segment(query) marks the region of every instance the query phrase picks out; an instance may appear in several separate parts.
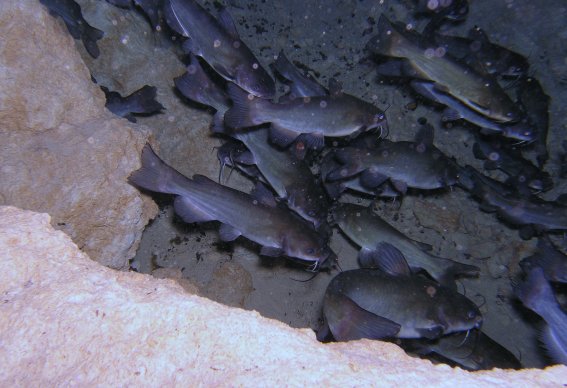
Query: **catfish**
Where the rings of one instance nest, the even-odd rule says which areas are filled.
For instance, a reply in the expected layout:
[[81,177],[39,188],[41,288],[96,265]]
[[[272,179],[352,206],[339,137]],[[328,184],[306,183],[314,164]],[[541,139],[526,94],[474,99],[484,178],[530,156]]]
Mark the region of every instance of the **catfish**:
[[82,41],[89,55],[96,59],[100,55],[100,51],[96,42],[104,37],[104,32],[90,25],[83,17],[80,5],[73,0],[40,0],[40,3],[47,7],[50,13],[50,14],[60,16],[63,20],[69,32],[73,38]]
[[228,85],[228,91],[234,105],[226,112],[224,119],[226,125],[230,128],[237,130],[258,126],[264,124],[271,124],[270,135],[272,141],[282,147],[287,147],[302,134],[304,141],[308,148],[322,149],[325,137],[338,137],[355,136],[363,132],[379,128],[381,133],[387,130],[387,122],[384,112],[372,104],[337,90],[329,96],[318,96],[292,100],[285,103],[275,103],[265,100],[254,98],[247,93],[233,85]]
[[567,365],[567,314],[560,307],[551,287],[545,277],[543,268],[535,267],[529,272],[526,280],[517,290],[518,297],[527,308],[533,311],[541,317],[545,322],[541,335],[542,342],[554,362]]
[[104,87],[101,87],[106,97],[106,102],[105,107],[115,114],[135,123],[137,121],[134,115],[150,115],[161,112],[164,108],[156,99],[157,90],[155,86],[144,85],[144,86],[124,98],[117,92],[111,91]]
[[404,60],[392,62],[401,66],[397,71],[402,75],[415,79],[428,80],[434,82],[437,89],[453,96],[463,104],[494,121],[502,123],[519,121],[522,117],[522,113],[516,105],[499,85],[496,79],[488,74],[482,73],[453,58],[448,54],[436,55],[435,47],[416,34],[405,33],[399,26],[393,24],[382,14],[378,23],[378,35],[371,39],[367,47],[372,53]]
[[513,369],[517,370],[522,368],[520,361],[516,358],[514,354],[491,338],[487,334],[477,329],[464,332],[460,332],[437,338],[432,340],[422,339],[407,339],[402,341],[401,346],[407,351],[411,353],[416,353],[427,358],[433,355],[441,356],[441,361],[449,363],[463,368],[470,371],[489,370],[496,368],[503,369]]
[[455,276],[477,276],[480,271],[478,267],[439,257],[431,254],[432,246],[428,244],[411,239],[389,224],[370,209],[358,205],[343,203],[335,206],[331,212],[332,219],[349,239],[361,248],[358,255],[360,266],[367,268],[374,268],[380,265],[380,252],[376,250],[382,242],[389,242],[396,246],[402,253],[413,270],[423,269],[434,279],[445,286],[455,288]]
[[558,250],[551,241],[548,236],[543,236],[538,239],[537,248],[533,255],[525,258],[519,263],[525,273],[529,273],[533,269],[537,267],[541,268],[543,271],[546,279],[551,282],[567,283],[567,256]]
[[262,246],[260,254],[266,256],[286,256],[306,264],[310,270],[317,271],[330,264],[329,259],[335,257],[324,239],[306,222],[287,209],[275,206],[273,199],[256,197],[219,184],[202,175],[194,175],[192,179],[186,177],[162,161],[147,144],[142,151],[142,167],[130,175],[129,182],[140,188],[152,191],[176,195],[174,206],[175,212],[187,223],[214,221],[221,221],[219,235],[222,241],[232,241],[242,236]]
[[528,160],[523,158],[521,152],[510,147],[505,146],[507,145],[497,141],[489,141],[478,138],[473,147],[473,153],[476,158],[485,160],[484,164],[484,168],[488,170],[498,169],[509,176],[508,184],[516,186],[517,190],[520,195],[525,194],[530,195],[533,193],[545,192],[553,188],[553,181],[548,173],[539,169]]
[[442,119],[444,123],[460,120],[464,120],[479,127],[481,132],[488,135],[500,135],[509,138],[524,141],[533,141],[536,137],[536,132],[534,128],[525,118],[515,123],[499,123],[492,120],[463,104],[448,93],[442,91],[432,82],[427,81],[413,80],[410,84],[415,91],[424,97],[436,103],[447,106],[442,115]]
[[275,93],[275,83],[269,74],[260,64],[252,52],[240,38],[234,22],[226,9],[221,9],[217,19],[215,18],[194,0],[166,0],[164,6],[165,19],[170,27],[187,39],[182,45],[187,52],[203,58],[211,67],[225,79],[235,83],[252,95],[263,98],[272,98]]
[[475,304],[464,296],[433,281],[411,273],[407,263],[401,253],[391,244],[383,243],[378,246],[378,250],[384,270],[374,269],[358,269],[342,272],[333,278],[326,291],[323,303],[324,324],[317,333],[319,341],[331,335],[337,341],[347,341],[365,338],[371,339],[400,338],[437,338],[443,335],[482,327],[482,316]]
[[520,228],[520,237],[527,240],[545,231],[562,231],[567,230],[567,207],[559,201],[546,201],[534,196],[527,198],[518,196],[515,192],[503,184],[480,173],[470,166],[466,166],[459,174],[459,186],[470,192],[472,196],[481,202],[480,209],[486,212],[496,213],[499,217],[509,224]]
[[397,142],[382,140],[379,145],[374,148],[345,147],[335,151],[335,158],[343,165],[327,174],[326,180],[330,182],[360,175],[361,184],[371,189],[378,187],[388,180],[400,193],[405,194],[408,188],[431,190],[447,187],[457,183],[458,166],[433,145],[433,128],[428,124],[424,124],[416,135],[416,142],[403,141]]

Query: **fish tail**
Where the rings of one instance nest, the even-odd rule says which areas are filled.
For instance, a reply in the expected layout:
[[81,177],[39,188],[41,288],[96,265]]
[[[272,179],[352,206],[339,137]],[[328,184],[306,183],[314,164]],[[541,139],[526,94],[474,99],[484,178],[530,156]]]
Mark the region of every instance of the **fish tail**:
[[367,47],[369,50],[376,54],[387,56],[391,54],[392,47],[394,43],[394,36],[398,36],[400,35],[393,27],[391,23],[385,15],[381,15],[377,26],[378,30],[378,34],[369,41]]
[[92,57],[96,59],[100,54],[98,46],[96,42],[104,36],[104,32],[87,24],[86,24],[84,29],[81,35],[81,39],[87,51]]
[[549,306],[550,304],[557,303],[555,297],[551,288],[545,277],[543,270],[539,267],[534,267],[528,274],[526,282],[519,287],[516,291],[518,297],[526,307],[541,315],[546,305]]
[[248,93],[233,84],[228,84],[228,93],[234,105],[224,114],[224,121],[227,126],[231,128],[237,129],[255,126],[262,123],[255,122],[253,113],[253,109],[257,99],[256,98],[250,99]]
[[153,86],[145,85],[140,89],[135,92],[131,95],[127,97],[130,108],[129,111],[136,113],[150,113],[160,111],[164,109],[164,108],[159,102],[155,100],[156,96],[157,89]]
[[192,183],[191,180],[184,176],[167,164],[157,156],[149,144],[146,144],[142,150],[141,159],[142,164],[141,168],[133,172],[128,178],[129,182],[141,188],[156,192],[182,195],[187,191],[183,188]]

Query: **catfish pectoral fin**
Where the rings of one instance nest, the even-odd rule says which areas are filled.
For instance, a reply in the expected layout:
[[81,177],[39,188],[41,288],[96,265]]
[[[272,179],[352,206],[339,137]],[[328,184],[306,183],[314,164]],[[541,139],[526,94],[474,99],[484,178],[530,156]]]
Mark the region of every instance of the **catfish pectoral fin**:
[[260,255],[274,257],[278,257],[283,255],[284,253],[283,249],[275,247],[273,247],[263,246],[260,251]]
[[349,298],[340,294],[335,294],[326,299],[327,305],[324,312],[331,332],[337,341],[345,341],[356,340],[364,338],[373,339],[379,339],[396,336],[402,326],[388,319],[376,315],[362,308]]
[[370,168],[362,172],[360,179],[360,183],[364,186],[368,188],[373,189],[383,184],[388,178],[388,177]]
[[175,213],[179,215],[185,222],[190,223],[203,222],[212,221],[216,219],[207,213],[203,211],[193,204],[188,198],[181,196],[177,196],[174,202],[174,207]]
[[275,144],[283,148],[288,147],[299,135],[299,133],[286,128],[277,126],[275,123],[272,123],[270,130],[270,140]]
[[222,241],[227,242],[233,241],[237,238],[242,234],[240,231],[233,227],[227,224],[222,224],[219,230],[219,236]]
[[443,334],[445,329],[442,325],[437,325],[430,328],[416,328],[416,331],[423,337],[429,339],[434,339],[439,337]]

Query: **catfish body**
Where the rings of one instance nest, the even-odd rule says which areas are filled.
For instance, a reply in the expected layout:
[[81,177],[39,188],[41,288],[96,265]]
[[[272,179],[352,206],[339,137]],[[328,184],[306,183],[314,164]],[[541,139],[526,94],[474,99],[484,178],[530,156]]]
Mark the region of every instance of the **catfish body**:
[[544,271],[540,268],[536,267],[529,271],[526,282],[518,289],[518,296],[525,306],[536,313],[543,318],[546,323],[542,332],[542,340],[549,354],[554,362],[567,365],[567,314],[560,307],[551,287],[545,278]]
[[203,222],[216,220],[222,223],[219,233],[223,241],[232,241],[241,235],[261,245],[261,255],[276,256],[284,255],[305,262],[314,270],[319,268],[332,254],[323,238],[305,222],[286,209],[268,205],[249,195],[221,185],[203,176],[197,175],[190,179],[184,176],[158,158],[147,144],[142,153],[142,167],[129,177],[129,181],[139,187],[153,191],[178,195],[174,203],[175,212],[187,222]]
[[73,37],[75,39],[80,39],[83,43],[88,53],[94,58],[98,58],[100,52],[97,43],[104,35],[104,32],[91,26],[84,18],[82,14],[80,5],[73,0],[40,0],[40,3],[47,7],[52,14],[55,14],[61,17],[65,23],[69,32]]
[[412,353],[416,353],[422,355],[430,355],[433,353],[465,369],[473,371],[482,370],[490,370],[495,368],[504,369],[521,369],[522,365],[512,353],[480,330],[472,330],[468,332],[460,332],[437,338],[432,340],[422,339],[411,339],[402,341],[402,347]]
[[272,98],[275,93],[275,83],[268,73],[260,64],[251,51],[240,38],[233,21],[225,8],[219,14],[219,19],[215,18],[194,0],[165,0],[164,10],[167,23],[176,31],[188,39],[183,46],[191,53],[202,58],[225,79],[235,83],[248,92],[256,96],[264,98]]
[[227,126],[235,129],[239,129],[257,126],[264,124],[271,124],[271,140],[284,147],[289,145],[302,134],[308,135],[307,145],[313,148],[321,148],[324,144],[324,137],[342,137],[354,135],[377,128],[385,128],[387,124],[384,112],[373,105],[348,94],[343,93],[327,96],[319,96],[296,99],[283,103],[273,103],[269,101],[255,98],[249,98],[248,94],[236,88],[229,86],[229,94],[234,104],[226,113],[224,119]]
[[499,85],[495,79],[487,74],[481,74],[465,64],[456,60],[449,55],[435,55],[435,51],[421,37],[404,33],[399,27],[391,23],[383,14],[378,21],[379,34],[370,40],[368,47],[375,53],[385,56],[404,59],[403,75],[413,78],[433,81],[438,89],[450,94],[466,106],[497,122],[511,122],[518,121],[522,117],[521,112]]
[[[477,307],[465,297],[428,279],[410,273],[408,267],[393,274],[374,269],[359,269],[341,272],[330,283],[326,291],[323,304],[323,310],[326,326],[321,331],[320,339],[328,330],[337,341],[345,341],[363,338],[378,339],[391,337],[404,338],[436,338],[444,334],[467,330],[482,326],[482,317]],[[391,244],[383,244],[382,253],[386,261],[397,255],[399,260],[404,258]]]
[[105,107],[115,114],[125,118],[132,122],[136,122],[135,114],[150,115],[159,112],[165,108],[156,100],[156,95],[157,91],[156,87],[145,85],[126,97],[122,97],[118,92],[110,91],[104,87],[102,88],[106,96],[107,101]]
[[432,127],[425,127],[422,129],[423,139],[419,139],[420,133],[416,142],[409,142],[405,141],[393,142],[384,139],[375,147],[371,148],[359,147],[345,147],[335,151],[335,158],[343,165],[326,175],[325,179],[329,181],[339,180],[355,176],[360,174],[361,184],[371,189],[379,186],[388,181],[401,193],[405,193],[408,188],[424,189],[428,190],[437,189],[455,184],[457,180],[458,169],[455,163],[446,156],[432,144]]
[[388,242],[394,245],[404,256],[411,268],[424,270],[431,276],[445,286],[454,287],[454,276],[459,275],[476,276],[480,270],[478,267],[435,256],[426,252],[432,249],[430,245],[420,242],[411,239],[390,225],[370,209],[358,205],[342,203],[332,209],[332,218],[347,237],[357,245],[361,247],[359,254],[359,261],[362,267],[376,267],[376,262],[380,261],[380,253],[377,248],[381,242]]

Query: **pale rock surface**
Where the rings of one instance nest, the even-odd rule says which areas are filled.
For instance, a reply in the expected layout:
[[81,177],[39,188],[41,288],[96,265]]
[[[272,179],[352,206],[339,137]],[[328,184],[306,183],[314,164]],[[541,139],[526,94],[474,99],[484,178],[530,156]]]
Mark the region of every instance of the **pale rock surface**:
[[75,243],[93,259],[111,267],[125,269],[136,251],[144,225],[157,211],[156,205],[126,182],[126,177],[140,166],[139,154],[148,137],[148,132],[114,116],[106,110],[104,94],[91,80],[89,71],[75,48],[75,44],[62,21],[51,16],[38,1],[0,1],[0,80],[0,204],[51,213],[53,225],[69,234]]
[[444,366],[434,366],[428,361],[410,358],[394,345],[375,341],[329,344],[319,344],[311,330],[295,330],[278,321],[263,318],[256,313],[224,306],[185,292],[173,280],[160,280],[147,275],[115,271],[90,260],[63,232],[52,229],[49,216],[11,207],[0,207],[0,359],[0,386],[110,385],[115,386],[240,386],[311,386],[317,384],[328,386],[433,386],[438,387],[471,386],[560,386],[567,382],[567,366],[558,366],[542,370],[469,372]]

